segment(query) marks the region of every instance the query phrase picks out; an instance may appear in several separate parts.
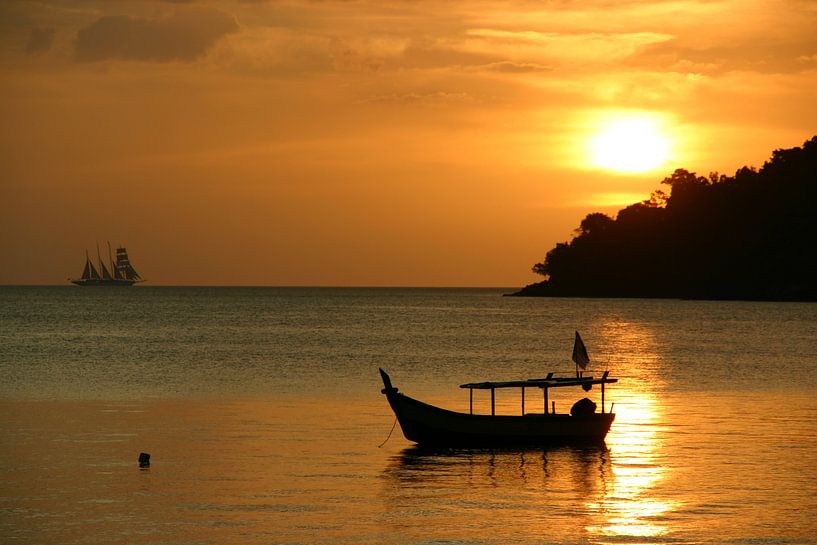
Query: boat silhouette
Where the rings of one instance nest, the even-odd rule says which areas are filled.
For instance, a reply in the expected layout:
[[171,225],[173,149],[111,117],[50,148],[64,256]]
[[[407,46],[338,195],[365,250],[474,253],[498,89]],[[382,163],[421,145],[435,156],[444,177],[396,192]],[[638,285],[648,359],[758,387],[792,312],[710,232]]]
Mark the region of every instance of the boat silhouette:
[[116,250],[116,260],[112,259],[110,243],[108,243],[108,255],[110,270],[102,260],[97,244],[98,270],[89,257],[86,249],[86,261],[81,278],[68,280],[72,283],[81,286],[131,286],[136,283],[144,281],[130,263],[129,257],[126,248],[120,246]]
[[[419,401],[399,392],[392,384],[389,376],[384,370],[379,369],[384,386],[381,393],[385,394],[406,438],[422,446],[441,447],[480,447],[544,445],[570,443],[602,443],[615,419],[615,414],[604,409],[604,385],[618,382],[605,371],[601,377],[583,376],[577,373],[577,377],[554,377],[552,372],[546,378],[514,381],[469,383],[459,386],[470,390],[470,413],[463,413],[447,410]],[[579,387],[586,391],[594,385],[602,385],[601,412],[596,412],[596,404],[587,398],[583,398],[574,404],[569,413],[555,413],[555,403],[552,409],[548,407],[548,392],[550,388]],[[522,415],[516,416],[495,414],[495,390],[501,388],[522,388]],[[491,389],[491,415],[473,414],[473,389]],[[527,387],[541,389],[544,396],[544,411],[540,413],[526,412],[524,391]]]

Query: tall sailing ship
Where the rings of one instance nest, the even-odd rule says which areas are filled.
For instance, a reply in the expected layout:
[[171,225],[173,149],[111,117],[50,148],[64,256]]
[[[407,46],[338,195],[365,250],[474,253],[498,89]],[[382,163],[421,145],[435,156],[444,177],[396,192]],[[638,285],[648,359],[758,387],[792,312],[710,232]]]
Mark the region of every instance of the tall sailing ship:
[[78,279],[68,279],[74,284],[81,286],[131,286],[136,283],[144,281],[130,263],[126,248],[120,246],[116,250],[116,260],[114,261],[111,255],[110,243],[108,243],[108,254],[110,269],[106,266],[101,257],[97,245],[98,270],[90,259],[86,249],[86,261],[82,276]]

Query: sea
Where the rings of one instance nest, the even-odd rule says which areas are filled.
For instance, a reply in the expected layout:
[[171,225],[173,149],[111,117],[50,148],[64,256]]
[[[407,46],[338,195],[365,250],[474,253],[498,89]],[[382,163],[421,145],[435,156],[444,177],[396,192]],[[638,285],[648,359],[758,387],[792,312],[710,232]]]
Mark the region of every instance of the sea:
[[[88,288],[62,287],[0,287],[0,542],[7,544],[425,544],[817,544],[817,304],[630,299],[502,298],[508,289],[275,288],[179,287]],[[520,449],[422,450],[405,439],[382,393],[378,368],[384,368],[402,393],[453,410],[468,412],[468,391],[457,386],[467,382],[522,379],[576,373],[571,357],[575,332],[580,331],[591,358],[586,374],[609,373],[620,380],[605,390],[605,407],[617,416],[604,445]],[[567,412],[579,395],[601,402],[596,388],[588,392],[550,392],[558,412]],[[521,414],[519,391],[497,390],[497,414]],[[475,390],[474,412],[490,413],[490,394]],[[544,400],[528,389],[525,410],[542,413]],[[148,469],[136,463],[141,452],[151,455]]]

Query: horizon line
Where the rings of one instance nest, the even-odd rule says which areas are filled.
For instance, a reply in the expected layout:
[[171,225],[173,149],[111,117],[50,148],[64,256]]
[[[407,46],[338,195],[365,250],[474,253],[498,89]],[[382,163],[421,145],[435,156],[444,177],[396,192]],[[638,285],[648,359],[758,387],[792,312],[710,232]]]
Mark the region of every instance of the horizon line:
[[[197,288],[207,287],[216,288],[292,288],[297,289],[301,288],[318,289],[520,289],[519,286],[464,286],[444,285],[440,286],[430,285],[340,285],[318,284],[313,285],[305,284],[201,284],[155,284],[145,285],[126,286],[137,289],[150,288],[182,288],[186,287]],[[81,287],[68,284],[26,284],[0,283],[0,287],[56,287],[77,288]]]

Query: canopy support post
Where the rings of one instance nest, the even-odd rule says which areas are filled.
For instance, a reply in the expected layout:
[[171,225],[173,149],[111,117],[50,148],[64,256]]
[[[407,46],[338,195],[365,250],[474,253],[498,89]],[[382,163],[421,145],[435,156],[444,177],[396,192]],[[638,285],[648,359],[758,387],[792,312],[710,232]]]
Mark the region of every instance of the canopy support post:
[[522,395],[521,394],[522,412],[523,417],[525,413],[525,388],[523,385],[521,389]]
[[548,399],[548,388],[544,386],[543,390],[544,394],[544,414],[548,414],[548,404],[549,406]]
[[491,415],[494,416],[495,414],[495,389],[491,387]]
[[472,416],[473,414],[473,388],[469,388],[469,411]]

